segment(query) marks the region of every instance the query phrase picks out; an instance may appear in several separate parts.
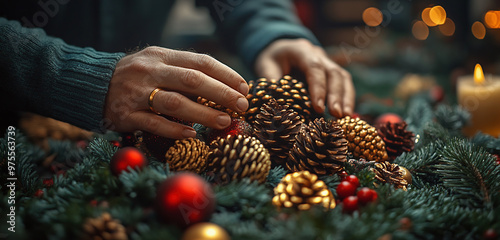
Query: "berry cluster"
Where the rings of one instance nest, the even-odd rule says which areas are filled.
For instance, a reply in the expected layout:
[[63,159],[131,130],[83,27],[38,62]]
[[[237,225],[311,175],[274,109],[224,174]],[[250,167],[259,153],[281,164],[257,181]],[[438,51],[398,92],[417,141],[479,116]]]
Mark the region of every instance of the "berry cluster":
[[354,175],[348,175],[342,179],[341,183],[336,188],[337,195],[340,201],[342,201],[343,211],[347,213],[351,213],[358,210],[359,206],[368,204],[377,200],[378,196],[376,191],[367,187],[364,187],[358,190],[360,186],[359,179]]

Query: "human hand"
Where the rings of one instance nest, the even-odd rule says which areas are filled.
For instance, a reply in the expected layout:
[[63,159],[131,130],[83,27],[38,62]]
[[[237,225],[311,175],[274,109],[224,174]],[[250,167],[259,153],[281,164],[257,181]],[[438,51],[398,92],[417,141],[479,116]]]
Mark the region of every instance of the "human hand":
[[272,43],[260,53],[255,62],[255,70],[258,76],[269,78],[280,79],[284,74],[289,74],[292,69],[296,68],[304,73],[309,87],[309,91],[314,110],[319,113],[323,113],[325,109],[325,98],[328,105],[329,111],[333,116],[338,117],[349,115],[353,113],[355,98],[355,92],[351,76],[349,73],[330,59],[322,48],[314,45],[310,41],[303,39],[279,39]]
[[138,130],[143,130],[156,135],[177,139],[197,136],[193,128],[168,120],[150,110],[148,103],[150,95],[155,88],[162,88],[154,96],[152,103],[154,110],[162,114],[184,120],[199,123],[212,128],[222,129],[229,126],[231,122],[229,115],[195,102],[197,96],[201,96],[238,112],[245,111],[248,107],[248,102],[245,97],[249,89],[247,84],[243,78],[230,68],[207,55],[156,47],[149,47],[141,51],[124,57],[117,64],[109,85],[104,112],[104,117],[112,122],[110,130],[128,132]]

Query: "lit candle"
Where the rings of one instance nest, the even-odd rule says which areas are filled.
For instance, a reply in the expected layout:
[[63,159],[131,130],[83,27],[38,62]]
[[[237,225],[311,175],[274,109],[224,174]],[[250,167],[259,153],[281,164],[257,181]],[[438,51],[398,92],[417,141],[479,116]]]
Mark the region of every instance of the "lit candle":
[[457,95],[459,104],[471,114],[471,124],[464,129],[464,134],[468,136],[472,136],[479,131],[496,137],[500,135],[500,77],[494,76],[489,76],[485,79],[481,66],[476,64],[474,72],[474,76],[466,76],[458,78],[457,89]]

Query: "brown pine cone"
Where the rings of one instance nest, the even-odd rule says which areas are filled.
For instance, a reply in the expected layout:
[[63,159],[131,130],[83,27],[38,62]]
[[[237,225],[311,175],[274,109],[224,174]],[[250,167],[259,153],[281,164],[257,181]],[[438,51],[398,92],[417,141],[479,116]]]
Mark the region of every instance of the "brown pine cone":
[[287,75],[280,80],[263,78],[253,81],[249,81],[249,93],[247,96],[249,103],[249,108],[246,114],[246,118],[252,125],[256,115],[260,112],[260,108],[272,98],[273,98],[281,105],[288,105],[301,116],[302,121],[307,121],[316,116],[309,98],[309,95],[303,83]]
[[80,238],[83,240],[88,240],[86,239],[92,240],[96,239],[111,240],[124,240],[128,239],[125,227],[121,224],[119,220],[113,219],[109,213],[103,213],[102,215],[96,218],[88,218],[83,225],[83,236]]
[[188,171],[193,172],[199,174],[203,172],[206,168],[206,163],[209,151],[209,147],[205,145],[205,143],[195,138],[188,138],[186,139],[176,140],[174,146],[170,147],[170,148],[165,155],[166,163],[168,163],[171,170],[174,171]]
[[393,161],[396,157],[400,155],[404,152],[409,152],[413,150],[415,142],[414,139],[415,135],[411,132],[406,130],[407,125],[405,122],[401,123],[392,123],[388,122],[383,124],[378,127],[378,133],[385,143],[388,156],[390,161]]
[[[375,178],[378,182],[383,183],[388,183],[394,185],[394,187],[398,189],[402,189],[406,191],[408,183],[404,175],[404,170],[396,164],[386,161],[382,162],[376,163],[372,170],[375,174]],[[378,183],[374,183],[375,186],[378,187]]]
[[261,111],[256,117],[254,123],[254,136],[270,151],[272,165],[276,166],[280,165],[284,166],[288,157],[288,153],[295,141],[295,137],[299,132],[302,122],[300,116],[294,110],[290,109],[288,105],[279,105],[274,99],[270,99],[270,101],[262,106]]
[[358,118],[352,118],[349,116],[345,117],[337,120],[337,122],[342,128],[348,142],[349,150],[355,157],[361,157],[366,159],[370,161],[374,161],[381,162],[386,161],[388,157],[384,141],[382,139],[377,133],[377,129],[370,125],[364,121]]
[[210,152],[208,158],[208,171],[213,171],[215,175],[215,182],[226,183],[231,181],[238,180],[245,178],[262,183],[266,180],[268,174],[271,166],[270,156],[268,150],[255,138],[241,135],[233,136],[229,135],[225,138],[219,138],[210,144]]
[[272,200],[273,204],[279,208],[284,207],[288,208],[293,207],[299,210],[307,210],[311,208],[311,206],[320,204],[328,209],[333,209],[336,205],[333,195],[326,185],[322,180],[318,180],[318,176],[307,171],[301,171],[287,174],[274,189],[274,196]]
[[341,128],[334,122],[327,122],[322,118],[309,122],[309,125],[303,124],[292,148],[289,154],[289,160],[286,164],[287,168],[293,172],[304,170],[310,171],[317,174],[324,175],[330,175],[342,170],[344,162],[346,162],[347,158],[348,143]]
[[209,100],[202,97],[198,97],[197,100],[198,103],[209,107],[226,113],[232,118],[236,118],[240,119],[245,120],[244,113],[239,113],[232,110],[214,102]]

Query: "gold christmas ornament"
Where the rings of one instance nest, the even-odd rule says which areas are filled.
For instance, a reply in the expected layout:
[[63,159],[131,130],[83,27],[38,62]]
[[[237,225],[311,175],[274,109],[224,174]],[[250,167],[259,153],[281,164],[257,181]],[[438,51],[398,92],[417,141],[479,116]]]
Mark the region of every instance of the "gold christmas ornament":
[[285,166],[289,151],[295,141],[295,137],[299,132],[302,122],[300,116],[293,109],[289,109],[289,105],[279,105],[273,97],[269,102],[263,105],[260,112],[256,117],[254,123],[254,136],[270,151],[272,165],[276,166],[280,165]]
[[202,97],[198,97],[197,100],[198,103],[217,110],[227,113],[231,118],[238,118],[244,120],[245,120],[244,115],[246,114],[244,113],[239,113],[232,110],[214,102],[209,100]]
[[274,189],[274,196],[272,200],[273,204],[279,208],[283,207],[288,208],[292,207],[301,210],[308,210],[314,205],[321,205],[327,209],[331,209],[335,208],[336,204],[335,200],[331,192],[323,181],[318,179],[318,176],[307,171],[301,171],[287,174]]
[[182,237],[182,240],[229,240],[231,239],[229,235],[226,230],[219,226],[213,223],[207,223],[209,222],[205,223],[198,223],[191,226],[185,231]]
[[213,141],[210,145],[210,152],[208,158],[208,171],[213,171],[215,174],[215,180],[222,183],[227,183],[231,181],[247,178],[263,183],[266,179],[271,166],[270,155],[267,149],[254,137],[239,135],[233,136],[229,135],[225,138],[219,138]]
[[381,137],[379,136],[376,128],[370,125],[364,121],[358,118],[352,118],[349,116],[345,117],[337,120],[337,122],[342,128],[344,132],[346,138],[348,142],[349,151],[356,157],[361,157],[366,159],[370,161],[374,161],[381,162],[386,161],[388,157],[385,144]]
[[287,168],[293,172],[305,170],[318,174],[325,175],[330,175],[343,170],[343,165],[347,160],[348,143],[341,128],[334,122],[327,122],[322,118],[309,122],[309,125],[303,124],[292,148],[289,154],[289,159],[286,163]]
[[287,75],[280,80],[263,78],[253,81],[249,81],[249,93],[247,96],[249,103],[249,108],[246,114],[246,118],[252,125],[256,115],[260,112],[260,108],[272,98],[273,98],[281,105],[288,105],[301,116],[302,121],[307,121],[312,118],[311,114],[315,114],[307,91],[303,83]]
[[[383,183],[387,183],[392,184],[395,188],[400,189],[407,190],[408,183],[404,176],[404,171],[401,167],[396,164],[385,161],[386,162],[375,163],[374,167],[371,169],[375,174],[375,178],[378,182]],[[379,184],[375,182],[374,184],[377,188]]]
[[92,240],[96,239],[109,240],[124,240],[128,239],[125,227],[121,224],[119,220],[113,219],[110,214],[105,212],[100,216],[96,218],[88,218],[83,225],[83,234],[81,238],[83,240]]
[[194,138],[188,138],[186,139],[176,140],[174,146],[170,147],[165,155],[166,163],[168,163],[171,170],[174,171],[188,171],[200,174],[206,169],[206,162],[208,155],[209,151],[209,147],[203,142],[198,139]]

